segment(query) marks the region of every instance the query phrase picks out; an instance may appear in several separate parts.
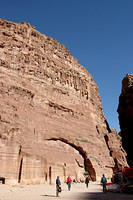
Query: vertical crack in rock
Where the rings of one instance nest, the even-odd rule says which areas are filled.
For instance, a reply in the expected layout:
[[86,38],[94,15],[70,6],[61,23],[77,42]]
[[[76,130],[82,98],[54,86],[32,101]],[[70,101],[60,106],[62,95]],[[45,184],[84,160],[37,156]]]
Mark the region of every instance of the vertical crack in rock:
[[22,149],[22,145],[19,146],[18,160],[18,183],[22,182],[21,181],[22,174],[23,162],[23,156]]
[[19,184],[21,181],[22,169],[23,162],[23,158],[21,158],[19,170],[18,181]]
[[108,123],[106,119],[105,120],[106,127],[109,133],[111,133],[111,130]]
[[[109,151],[110,155],[113,159],[115,164],[113,167],[110,168],[112,168],[114,173],[120,170],[122,166],[122,164],[119,164],[119,160],[118,162],[117,157],[114,153],[115,151],[116,150],[110,147],[113,145],[110,145],[109,138],[109,136],[107,135],[104,136],[105,142]],[[111,132],[111,129],[110,130]]]

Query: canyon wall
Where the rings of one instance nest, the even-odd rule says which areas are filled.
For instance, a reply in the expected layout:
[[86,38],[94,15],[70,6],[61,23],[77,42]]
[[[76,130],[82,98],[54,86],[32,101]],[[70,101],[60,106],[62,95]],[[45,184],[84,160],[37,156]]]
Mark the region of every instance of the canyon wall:
[[127,159],[129,166],[133,167],[133,156],[132,151],[133,147],[132,143],[133,133],[132,135],[133,129],[133,93],[133,75],[131,74],[127,74],[124,78],[122,82],[122,89],[121,94],[119,98],[119,104],[118,108],[119,120],[121,132],[122,139],[122,143],[123,147],[127,153]]
[[100,97],[97,86],[89,72],[82,66],[78,62],[74,57],[70,55],[69,50],[63,45],[56,40],[38,32],[35,28],[27,23],[15,23],[0,19],[0,113],[0,159],[1,163],[0,176],[6,178],[6,182],[11,183],[55,183],[56,176],[59,175],[63,183],[69,174],[73,179],[79,181],[84,178],[84,171],[89,172],[90,176],[93,181],[98,180],[104,172],[109,179],[112,175],[112,173],[120,167],[127,165],[125,158],[125,153],[121,145],[121,139],[115,131],[110,129],[103,112]]

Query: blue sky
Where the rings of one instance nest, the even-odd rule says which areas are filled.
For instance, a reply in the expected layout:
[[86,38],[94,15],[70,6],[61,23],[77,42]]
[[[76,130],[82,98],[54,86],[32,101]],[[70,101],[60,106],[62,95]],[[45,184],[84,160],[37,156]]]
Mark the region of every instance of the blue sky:
[[119,132],[119,124],[117,111],[119,96],[121,92],[121,81],[127,73],[133,73],[133,1],[131,0],[21,0],[23,1],[15,0],[3,0],[0,5],[0,18],[15,22],[23,22],[25,21],[35,26],[38,31],[56,39],[70,50],[71,55],[77,58],[80,64],[84,66],[91,74],[95,82],[97,83],[102,101],[103,110],[106,118],[111,128],[115,128]]

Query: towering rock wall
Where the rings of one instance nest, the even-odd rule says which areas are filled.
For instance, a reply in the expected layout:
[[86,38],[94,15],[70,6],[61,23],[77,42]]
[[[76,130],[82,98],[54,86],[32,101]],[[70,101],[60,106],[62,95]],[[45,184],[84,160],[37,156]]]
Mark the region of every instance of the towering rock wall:
[[71,175],[73,179],[79,180],[83,178],[84,171],[89,171],[92,180],[96,180],[100,179],[102,173],[105,173],[108,177],[112,176],[113,171],[121,165],[125,165],[125,152],[122,150],[120,140],[110,129],[104,116],[102,108],[101,101],[98,91],[98,87],[89,73],[84,67],[80,65],[76,59],[70,55],[69,50],[57,41],[38,32],[30,25],[26,23],[13,23],[0,19],[0,105],[0,159],[1,163],[0,176],[4,176],[7,182],[33,183],[44,182],[54,183],[57,175],[60,175],[62,182],[66,180],[67,175]]
[[121,132],[122,139],[122,143],[124,148],[127,153],[127,160],[129,165],[133,167],[133,156],[132,152],[133,148],[132,142],[133,134],[133,75],[131,74],[127,74],[124,78],[122,82],[122,89],[121,94],[119,98],[119,107],[118,105],[119,120]]

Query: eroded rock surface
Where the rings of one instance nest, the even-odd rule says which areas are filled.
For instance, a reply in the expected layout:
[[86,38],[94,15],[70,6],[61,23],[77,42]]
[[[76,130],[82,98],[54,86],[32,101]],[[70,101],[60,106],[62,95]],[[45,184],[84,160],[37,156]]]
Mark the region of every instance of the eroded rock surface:
[[123,147],[127,153],[127,160],[129,164],[129,165],[133,167],[133,146],[132,142],[133,134],[133,75],[131,74],[127,74],[124,78],[122,82],[122,90],[121,94],[119,98],[119,107],[118,105],[119,120],[121,132],[122,140]]
[[75,58],[71,56],[67,48],[54,39],[40,33],[27,23],[13,23],[1,19],[0,22],[0,111],[0,157],[1,165],[0,176],[5,176],[7,182],[37,183],[46,181],[53,184],[58,174],[63,182],[69,174],[74,179],[79,180],[83,178],[84,170],[89,172],[92,180],[100,179],[101,175],[105,173],[107,177],[111,177],[114,169],[118,168],[119,164],[125,167],[125,152],[121,150],[120,140],[117,140],[116,134],[112,133],[104,116],[102,108],[101,101],[97,86],[89,72],[82,66],[78,62]]

